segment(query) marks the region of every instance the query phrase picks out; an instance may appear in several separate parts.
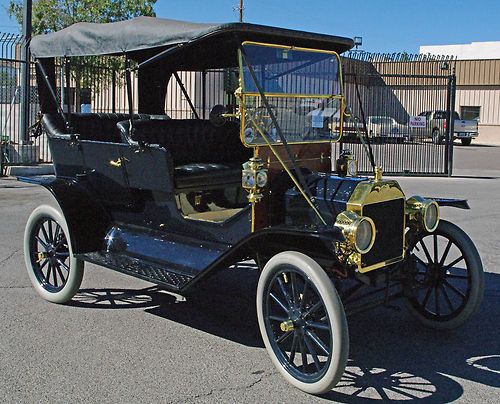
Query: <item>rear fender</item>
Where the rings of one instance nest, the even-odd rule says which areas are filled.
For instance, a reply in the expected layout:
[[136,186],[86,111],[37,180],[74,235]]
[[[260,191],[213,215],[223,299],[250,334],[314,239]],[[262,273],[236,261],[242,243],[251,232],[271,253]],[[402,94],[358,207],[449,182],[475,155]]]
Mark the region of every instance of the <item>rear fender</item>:
[[18,180],[23,182],[40,185],[49,190],[56,200],[66,220],[70,234],[73,254],[78,254],[102,250],[105,234],[111,223],[110,215],[104,210],[102,206],[95,202],[88,190],[83,187],[76,181],[57,178],[53,176],[45,177],[18,177]]

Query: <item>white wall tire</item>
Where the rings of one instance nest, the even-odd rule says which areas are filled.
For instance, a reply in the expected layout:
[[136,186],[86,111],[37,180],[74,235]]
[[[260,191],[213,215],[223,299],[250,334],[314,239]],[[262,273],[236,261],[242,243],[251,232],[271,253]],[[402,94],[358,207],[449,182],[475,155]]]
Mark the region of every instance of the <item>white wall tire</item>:
[[257,310],[259,325],[264,343],[273,363],[287,381],[296,387],[310,394],[320,394],[330,391],[338,382],[342,376],[347,362],[349,342],[347,323],[342,303],[330,279],[321,267],[311,258],[301,253],[289,251],[277,254],[268,261],[260,276],[257,292]]
[[46,205],[41,205],[34,210],[30,216],[26,225],[24,236],[24,252],[25,262],[29,277],[35,289],[43,299],[55,303],[64,303],[72,299],[79,289],[83,277],[84,263],[73,256],[70,237],[67,224],[62,213],[56,208]]

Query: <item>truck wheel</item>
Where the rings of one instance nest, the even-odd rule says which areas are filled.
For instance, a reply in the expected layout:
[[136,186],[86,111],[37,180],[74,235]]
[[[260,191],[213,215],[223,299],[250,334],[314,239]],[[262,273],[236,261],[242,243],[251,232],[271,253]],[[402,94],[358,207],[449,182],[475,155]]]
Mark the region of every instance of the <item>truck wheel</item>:
[[461,144],[464,146],[469,146],[471,144],[472,140],[471,138],[463,138],[465,139],[461,139]]
[[24,255],[29,277],[36,291],[46,300],[56,303],[64,303],[72,299],[78,290],[82,281],[84,266],[83,261],[76,259],[72,254],[68,228],[63,215],[59,210],[47,205],[41,205],[34,210],[29,218],[25,229],[24,240]]
[[434,233],[424,233],[410,243],[409,258],[414,260],[416,266],[415,275],[410,287],[407,291],[405,300],[410,313],[418,320],[426,326],[437,329],[454,329],[465,323],[478,309],[482,301],[484,293],[484,275],[481,260],[475,246],[466,233],[457,226],[445,220],[441,220],[438,227]]
[[435,145],[441,144],[441,138],[439,129],[435,128],[432,132],[432,140],[433,144],[437,144]]
[[257,309],[259,325],[264,343],[273,363],[288,382],[307,393],[320,394],[331,390],[339,381],[344,371],[348,356],[348,332],[346,319],[342,303],[330,279],[320,266],[311,258],[301,253],[289,251],[277,254],[268,261],[263,270],[259,280],[257,292]]

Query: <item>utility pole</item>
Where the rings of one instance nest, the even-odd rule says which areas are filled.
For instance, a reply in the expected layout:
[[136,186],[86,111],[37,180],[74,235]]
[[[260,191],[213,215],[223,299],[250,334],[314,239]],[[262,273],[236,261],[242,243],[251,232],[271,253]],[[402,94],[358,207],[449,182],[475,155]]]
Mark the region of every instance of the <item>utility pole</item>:
[[29,127],[30,109],[30,72],[31,68],[30,63],[30,53],[29,48],[32,32],[32,0],[24,0],[23,17],[23,29],[24,45],[22,51],[21,86],[21,110],[20,119],[21,139],[24,145],[29,142],[29,135],[28,131]]
[[238,11],[239,15],[239,22],[243,22],[243,8],[244,10],[243,0],[240,0],[239,5],[240,6],[234,6],[233,9],[234,11]]

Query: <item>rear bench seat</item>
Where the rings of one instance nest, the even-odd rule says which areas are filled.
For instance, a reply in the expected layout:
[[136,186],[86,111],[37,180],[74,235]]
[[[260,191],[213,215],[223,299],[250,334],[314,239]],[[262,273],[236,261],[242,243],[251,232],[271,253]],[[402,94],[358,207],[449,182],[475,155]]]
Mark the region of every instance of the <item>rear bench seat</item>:
[[[126,143],[127,139],[122,138],[122,134],[117,125],[118,122],[129,119],[129,114],[115,113],[72,113],[69,120],[71,128],[71,133],[80,135],[78,139],[87,140],[116,143]],[[66,135],[70,134],[67,129],[62,117],[58,114],[45,114],[43,117],[43,122],[49,135],[56,136]],[[136,114],[132,116],[134,120],[149,120],[151,115],[145,114]]]
[[193,119],[178,120],[177,119],[164,120],[134,121],[133,134],[129,134],[129,121],[121,122],[117,125],[123,138],[128,138],[133,142],[141,142],[147,144],[156,144],[168,150],[172,157],[174,168],[174,176],[175,186],[177,190],[200,189],[213,189],[241,183],[241,165],[252,156],[252,150],[244,147],[240,140],[239,133],[239,124],[235,122],[226,122],[222,127],[215,127],[209,121]]

